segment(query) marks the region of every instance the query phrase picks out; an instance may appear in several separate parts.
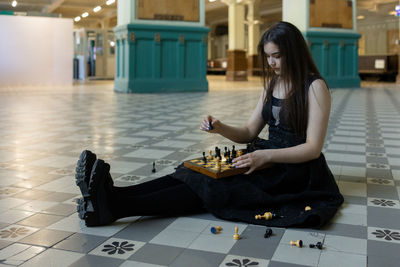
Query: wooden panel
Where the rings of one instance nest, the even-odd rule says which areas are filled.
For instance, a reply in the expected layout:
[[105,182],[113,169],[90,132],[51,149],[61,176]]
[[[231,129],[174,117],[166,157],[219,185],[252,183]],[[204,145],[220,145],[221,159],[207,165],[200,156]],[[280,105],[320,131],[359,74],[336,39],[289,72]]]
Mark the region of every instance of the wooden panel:
[[161,45],[161,78],[176,78],[177,76],[177,69],[175,66],[178,64],[177,59],[178,48],[176,40],[162,40]]
[[365,34],[361,34],[361,37],[358,42],[358,54],[361,55],[365,55]]
[[399,45],[397,44],[399,41],[399,30],[397,29],[387,30],[387,53],[390,54],[398,54],[399,52]]
[[353,20],[352,1],[348,0],[310,0],[310,27],[319,27],[340,28],[344,28],[353,29]]
[[137,2],[138,6],[137,10],[139,19],[164,20],[192,21],[199,21],[199,0],[176,0],[172,1],[166,0],[138,0]]

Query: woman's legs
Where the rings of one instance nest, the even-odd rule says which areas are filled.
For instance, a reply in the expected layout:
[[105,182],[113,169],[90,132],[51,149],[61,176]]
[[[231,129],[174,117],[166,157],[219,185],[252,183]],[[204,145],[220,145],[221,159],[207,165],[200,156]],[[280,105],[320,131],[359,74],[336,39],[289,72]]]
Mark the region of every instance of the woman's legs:
[[110,206],[113,216],[117,219],[125,217],[147,215],[180,215],[205,211],[202,201],[186,184],[169,176],[165,176],[151,181],[136,185],[125,187],[113,187],[110,199],[111,199],[111,204]]

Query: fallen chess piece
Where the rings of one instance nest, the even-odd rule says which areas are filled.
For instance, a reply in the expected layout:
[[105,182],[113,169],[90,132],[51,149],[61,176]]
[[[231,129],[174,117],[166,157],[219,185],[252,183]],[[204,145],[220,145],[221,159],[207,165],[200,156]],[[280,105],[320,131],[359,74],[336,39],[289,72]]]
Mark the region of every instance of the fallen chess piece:
[[216,227],[211,227],[210,232],[211,230],[211,233],[215,234],[219,233],[222,229],[222,227],[220,226],[214,226]]
[[321,250],[323,249],[323,244],[320,242],[315,243],[317,244],[310,244],[309,247],[311,248],[315,248],[316,247]]
[[240,235],[238,233],[238,227],[235,227],[235,234],[233,236],[234,241],[235,240],[239,240],[240,239]]
[[298,240],[296,241],[290,241],[290,245],[294,246],[294,245],[300,248],[303,246],[303,241],[302,240]]
[[272,229],[271,228],[267,228],[265,234],[264,233],[264,238],[269,238],[272,234]]
[[265,212],[264,215],[255,215],[255,219],[258,219],[256,220],[260,219],[271,220],[271,219],[279,217],[278,215],[271,212]]

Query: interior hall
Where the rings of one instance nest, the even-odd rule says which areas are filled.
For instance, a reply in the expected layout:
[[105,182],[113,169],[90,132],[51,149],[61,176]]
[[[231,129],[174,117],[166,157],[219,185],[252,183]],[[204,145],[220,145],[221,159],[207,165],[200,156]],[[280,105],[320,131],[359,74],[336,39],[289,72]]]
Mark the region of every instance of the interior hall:
[[[286,267],[307,266],[392,267],[400,263],[400,84],[399,61],[400,3],[396,0],[42,0],[0,0],[0,266],[65,266],[206,267],[239,266]],[[309,227],[305,224],[278,225],[280,221],[302,218],[308,214],[327,214],[328,210],[317,206],[311,196],[305,203],[301,199],[289,213],[273,205],[262,207],[246,221],[227,212],[233,206],[225,206],[219,211],[211,209],[175,214],[180,205],[192,205],[190,201],[160,203],[161,211],[154,215],[145,212],[148,205],[132,194],[132,200],[117,202],[108,195],[108,181],[118,188],[144,185],[187,168],[208,183],[223,183],[235,177],[229,153],[213,166],[203,167],[216,156],[215,148],[250,152],[250,145],[213,133],[213,122],[217,132],[219,123],[232,126],[232,132],[252,121],[253,113],[269,83],[263,77],[269,71],[275,71],[272,77],[279,77],[281,71],[270,67],[286,58],[273,57],[262,42],[263,35],[281,21],[288,22],[300,31],[306,48],[328,89],[330,114],[321,146],[322,153],[343,201],[328,221],[317,227]],[[88,221],[97,209],[104,210],[110,201],[121,210],[144,210],[143,214],[114,218],[106,223]],[[104,176],[107,181],[94,198],[95,178],[104,174],[94,169],[101,164],[111,169]],[[279,119],[261,129],[257,137],[270,141],[273,126],[279,125]],[[244,200],[256,199],[256,192],[236,186]],[[84,150],[96,153],[96,164],[86,162]],[[228,194],[224,191],[213,196],[221,200]],[[322,175],[322,171],[311,168],[310,172]],[[288,183],[291,192],[298,189]],[[301,47],[291,47],[295,54]],[[179,197],[171,193],[168,200]],[[263,61],[260,52],[269,59]],[[207,129],[201,124],[208,120]],[[228,177],[217,176],[225,172]]]

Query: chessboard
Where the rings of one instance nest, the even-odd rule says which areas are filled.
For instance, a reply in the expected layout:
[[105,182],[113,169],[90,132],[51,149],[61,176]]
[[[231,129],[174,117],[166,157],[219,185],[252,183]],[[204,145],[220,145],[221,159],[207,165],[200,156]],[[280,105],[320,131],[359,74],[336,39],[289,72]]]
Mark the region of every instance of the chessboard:
[[[184,161],[184,166],[195,171],[206,175],[212,178],[217,179],[245,173],[249,168],[237,168],[232,165],[231,160],[233,159],[231,155],[228,156],[224,155],[223,157],[219,156],[212,157],[212,155],[205,157],[203,154],[203,157],[197,158],[190,160]],[[246,150],[237,150],[237,156],[241,155],[246,153]],[[220,163],[218,165],[218,157]]]

